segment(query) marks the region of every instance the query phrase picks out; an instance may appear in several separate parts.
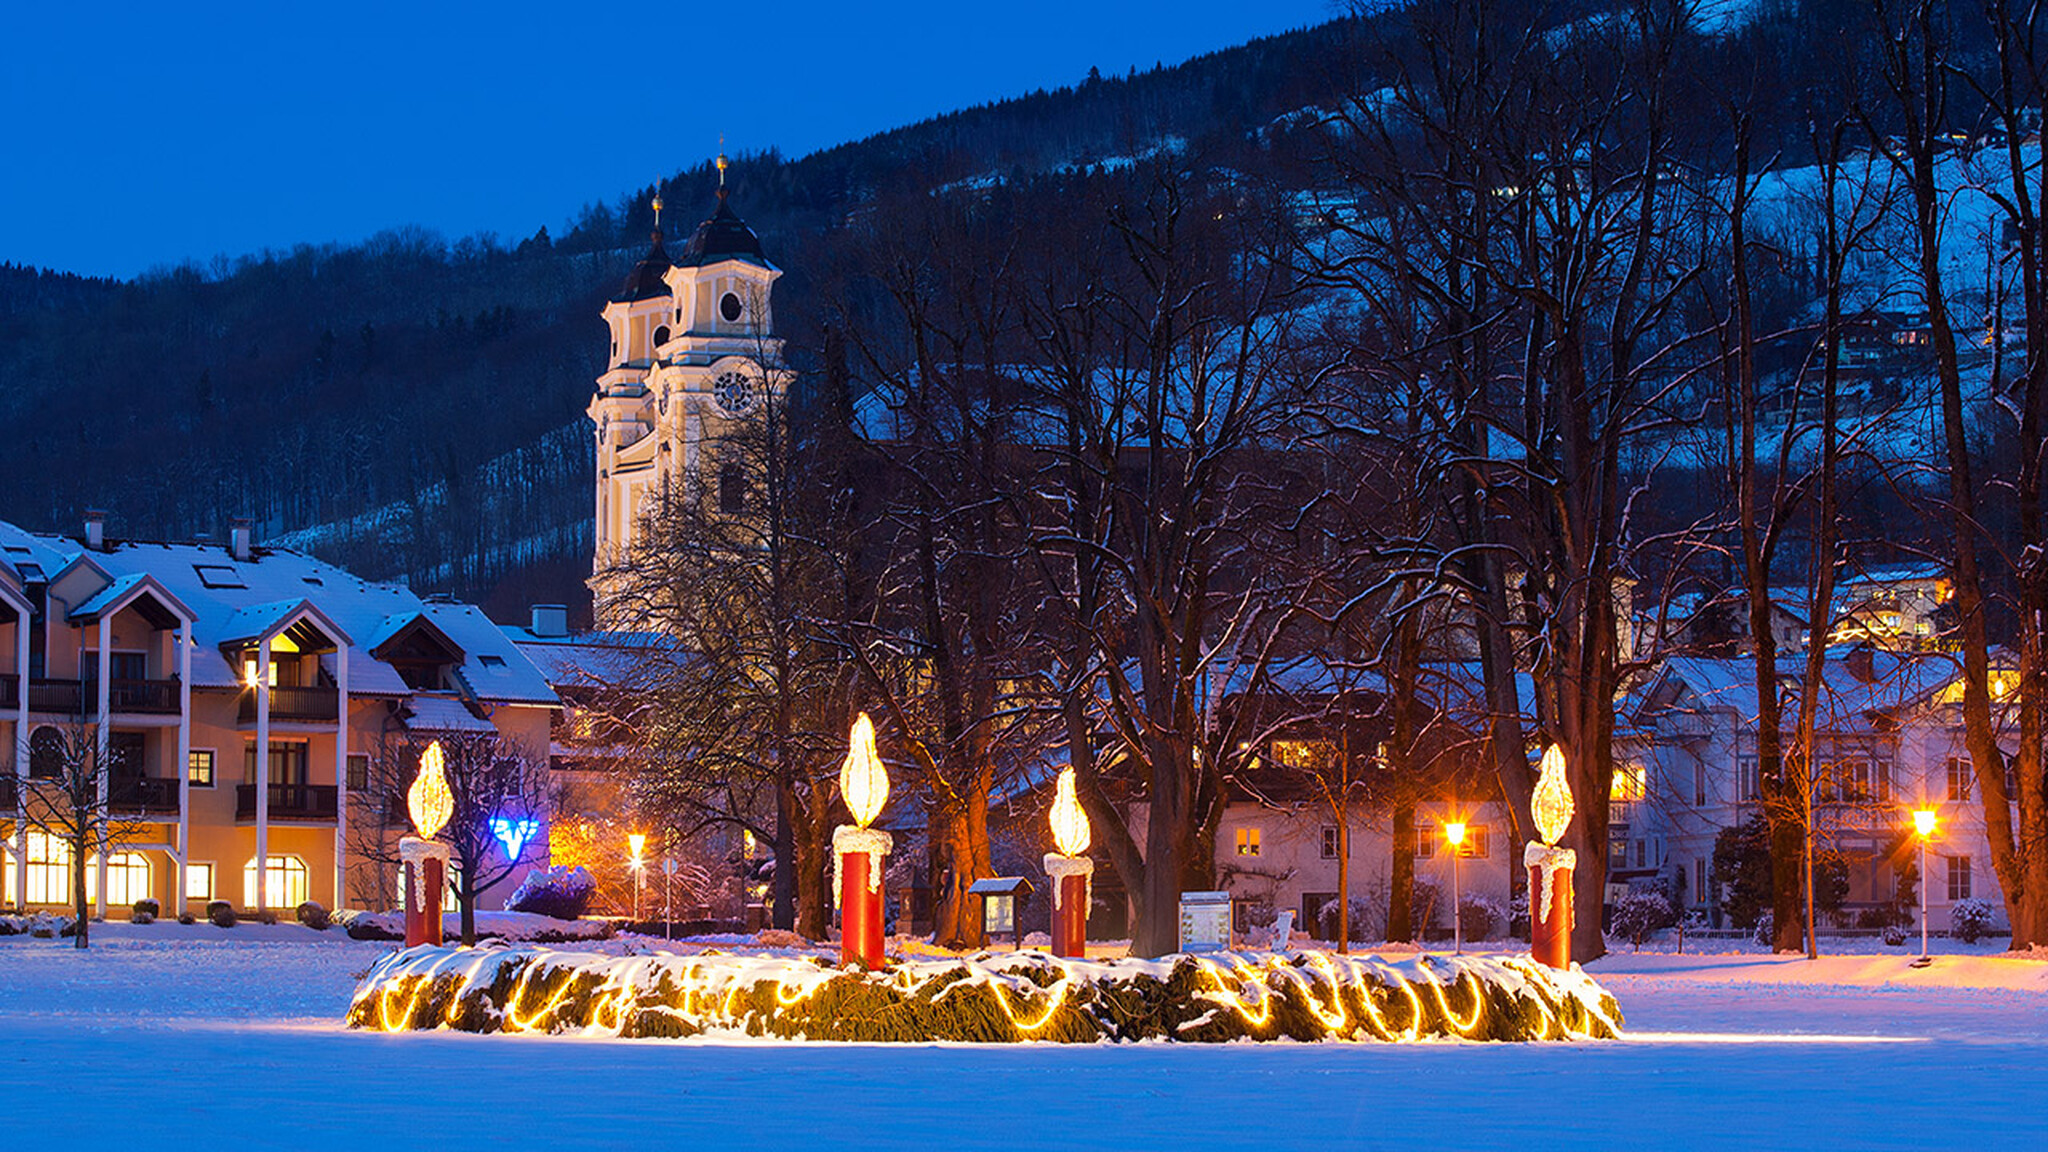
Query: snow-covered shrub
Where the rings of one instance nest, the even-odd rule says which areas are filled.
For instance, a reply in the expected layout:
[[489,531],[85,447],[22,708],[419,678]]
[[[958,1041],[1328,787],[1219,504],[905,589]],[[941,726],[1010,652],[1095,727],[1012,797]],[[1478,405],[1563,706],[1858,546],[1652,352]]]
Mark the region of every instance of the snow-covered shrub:
[[[1351,941],[1362,942],[1371,938],[1372,909],[1365,901],[1354,899],[1349,902],[1349,937]],[[1339,931],[1339,902],[1334,899],[1324,903],[1317,915],[1316,935],[1321,940],[1335,941]]]
[[1614,933],[1629,940],[1638,950],[1643,939],[1652,932],[1676,924],[1676,914],[1667,898],[1659,891],[1645,888],[1632,890],[1614,905],[1611,918],[1611,926]]
[[147,925],[155,923],[156,917],[151,911],[134,911],[131,916],[131,923],[139,925]]
[[583,866],[563,866],[552,868],[541,868],[528,873],[507,902],[507,910],[532,913],[567,920],[578,919],[587,911],[596,893],[596,883]]
[[218,928],[233,928],[236,923],[236,913],[231,903],[223,900],[213,900],[207,906],[207,919]]
[[295,913],[298,922],[312,929],[323,931],[330,927],[332,922],[329,914],[323,905],[309,900],[298,905]]
[[195,916],[190,911],[179,914],[178,923],[182,925],[189,926],[196,924],[197,920]]
[[37,912],[30,917],[27,934],[33,938],[44,939],[53,939],[75,935],[75,923],[71,917],[58,917],[46,912]]
[[1775,938],[1774,927],[1774,911],[1766,910],[1759,915],[1754,927],[1753,938],[1756,943],[1767,946],[1771,946]]
[[1907,940],[1907,932],[1903,926],[1895,923],[1889,923],[1882,928],[1882,939],[1884,944],[1891,947],[1903,946]]
[[[131,909],[132,915],[138,922],[149,923],[162,913],[159,902],[155,899],[145,897],[134,902]],[[145,915],[149,919],[142,919]]]
[[1459,922],[1465,940],[1488,940],[1505,924],[1505,911],[1497,901],[1480,894],[1463,894],[1460,899]]
[[1205,957],[1065,963],[1039,952],[982,953],[966,957],[898,961],[880,972],[842,969],[825,957],[602,955],[523,948],[476,951],[442,948],[394,952],[368,972],[349,1006],[350,1026],[390,1030],[453,1028],[472,1032],[605,1033],[629,1037],[681,1037],[705,1034],[863,1042],[1017,1042],[1343,1040],[1604,1038],[1618,1035],[1622,1017],[1614,998],[1581,972],[1554,972],[1522,957],[1426,957],[1400,961],[1300,953],[1232,964]]
[[785,928],[764,928],[754,936],[754,940],[764,948],[800,948],[811,942]]
[[1410,905],[1411,913],[1411,925],[1418,939],[1424,938],[1430,930],[1440,924],[1449,924],[1448,903],[1434,883],[1418,878],[1413,883]]
[[1992,930],[1994,913],[1993,907],[1988,901],[1978,898],[1965,898],[1955,903],[1951,910],[1951,934],[1966,943],[1972,943],[1986,935]]
[[1520,939],[1526,939],[1530,932],[1530,916],[1528,891],[1524,889],[1514,893],[1509,902],[1507,909],[1508,930],[1510,935]]

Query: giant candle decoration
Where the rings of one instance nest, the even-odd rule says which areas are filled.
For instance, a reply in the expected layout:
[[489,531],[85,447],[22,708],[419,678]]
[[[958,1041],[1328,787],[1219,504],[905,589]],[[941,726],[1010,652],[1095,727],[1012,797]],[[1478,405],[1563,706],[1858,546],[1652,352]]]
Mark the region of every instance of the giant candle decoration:
[[439,742],[431,742],[422,756],[420,769],[408,792],[407,798],[409,813],[418,835],[423,839],[433,839],[445,826],[453,813],[453,797],[444,774],[444,755]]
[[1077,798],[1075,769],[1070,765],[1059,774],[1048,818],[1058,852],[1045,854],[1044,866],[1053,889],[1052,946],[1057,956],[1077,958],[1085,956],[1086,922],[1091,903],[1093,862],[1084,856],[1091,842],[1089,819]]
[[842,796],[855,823],[838,827],[834,834],[834,896],[841,909],[842,963],[857,962],[868,968],[878,967],[882,959],[882,881],[885,858],[894,845],[888,832],[868,827],[880,814],[889,792],[888,775],[876,749],[874,729],[868,714],[861,713],[852,728],[848,753],[838,777]]
[[1554,742],[1544,751],[1531,799],[1531,817],[1541,841],[1526,844],[1523,863],[1529,874],[1532,954],[1538,961],[1557,968],[1569,967],[1569,941],[1574,915],[1571,884],[1577,856],[1573,850],[1556,846],[1576,812],[1561,748]]

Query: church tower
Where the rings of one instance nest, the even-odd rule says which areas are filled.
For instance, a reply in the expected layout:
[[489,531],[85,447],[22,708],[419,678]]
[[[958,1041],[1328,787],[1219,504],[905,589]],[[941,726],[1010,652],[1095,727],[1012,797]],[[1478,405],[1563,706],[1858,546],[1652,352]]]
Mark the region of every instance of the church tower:
[[634,621],[616,619],[606,573],[630,555],[649,503],[665,490],[695,493],[720,477],[714,449],[745,420],[761,415],[764,400],[780,400],[787,383],[780,340],[773,335],[772,288],[781,273],[768,259],[758,237],[733,210],[724,178],[727,162],[722,154],[717,161],[720,180],[715,211],[672,258],[659,225],[662,201],[655,197],[656,228],[648,251],[602,311],[611,336],[609,359],[588,409],[596,434],[595,550],[591,585],[600,625],[632,627]]

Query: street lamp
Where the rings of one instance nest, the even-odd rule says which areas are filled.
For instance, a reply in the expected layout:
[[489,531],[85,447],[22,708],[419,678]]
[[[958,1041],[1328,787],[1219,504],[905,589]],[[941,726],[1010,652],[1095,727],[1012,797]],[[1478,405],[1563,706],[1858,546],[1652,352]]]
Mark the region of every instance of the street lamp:
[[1462,923],[1460,913],[1460,864],[1461,848],[1467,827],[1461,820],[1443,824],[1444,837],[1451,850],[1453,865],[1453,901],[1451,910],[1454,927],[1454,947],[1458,954],[1462,954]]
[[1928,944],[1928,890],[1930,883],[1927,867],[1927,845],[1937,826],[1937,811],[1929,806],[1913,810],[1912,816],[1915,831],[1919,839],[1920,912],[1922,943],[1922,955],[1912,963],[1913,967],[1928,967],[1931,963]]
[[628,842],[630,855],[629,868],[632,873],[634,882],[633,893],[632,918],[637,922],[639,913],[640,891],[643,851],[646,839],[645,833],[629,833]]

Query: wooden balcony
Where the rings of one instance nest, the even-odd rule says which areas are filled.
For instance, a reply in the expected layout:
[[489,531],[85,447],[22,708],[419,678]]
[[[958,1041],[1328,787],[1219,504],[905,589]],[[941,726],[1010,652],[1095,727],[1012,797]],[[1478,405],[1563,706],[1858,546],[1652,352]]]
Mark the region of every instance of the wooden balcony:
[[[311,687],[280,687],[270,689],[270,715],[273,720],[332,723],[338,718],[337,690],[331,686]],[[241,695],[239,718],[242,724],[254,724],[257,718],[258,703],[256,691],[248,690]]]
[[[117,679],[108,682],[109,711],[118,714],[178,715],[180,709],[179,680]],[[97,680],[32,679],[29,685],[29,708],[34,712],[80,717],[97,715],[99,688]]]
[[109,809],[116,814],[141,813],[166,813],[175,814],[178,810],[178,781],[174,779],[132,777],[109,780]]
[[[336,820],[338,791],[335,785],[285,784],[268,784],[268,817],[273,820],[332,822]],[[253,822],[256,817],[256,785],[237,785],[237,822]]]

